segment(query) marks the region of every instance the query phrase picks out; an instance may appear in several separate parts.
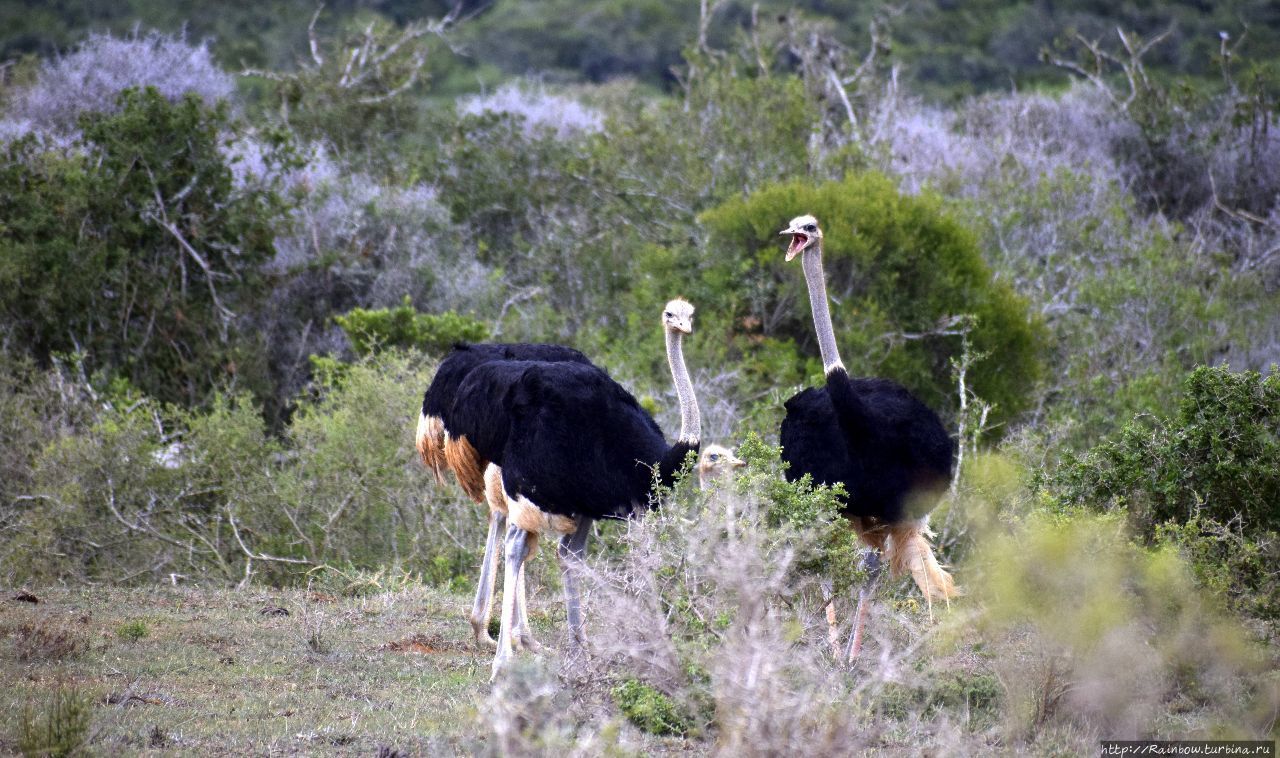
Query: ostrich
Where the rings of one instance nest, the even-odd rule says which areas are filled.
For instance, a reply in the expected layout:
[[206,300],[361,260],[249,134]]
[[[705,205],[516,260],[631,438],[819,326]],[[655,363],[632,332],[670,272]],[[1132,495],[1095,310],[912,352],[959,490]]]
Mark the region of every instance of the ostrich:
[[[680,404],[681,428],[677,443],[668,446],[658,425],[627,391],[597,367],[577,363],[490,362],[473,369],[459,390],[460,397],[488,397],[488,404],[475,404],[455,415],[460,433],[467,433],[479,455],[493,463],[484,474],[491,489],[500,492],[508,507],[504,587],[515,587],[541,533],[561,534],[558,552],[564,580],[567,616],[574,645],[584,641],[576,572],[593,522],[599,519],[623,519],[648,506],[655,473],[660,483],[670,485],[689,453],[700,450],[700,415],[682,352],[682,336],[692,331],[693,306],[680,299],[667,303],[663,315],[667,354]],[[513,640],[522,641],[528,624],[520,593],[504,591],[498,647],[493,664],[493,677],[513,655]],[[506,427],[490,422],[499,417],[506,420]]]
[[700,455],[696,468],[698,475],[700,489],[707,490],[728,479],[734,470],[746,466],[745,462],[737,458],[733,451],[723,446],[713,444],[707,446]]
[[[816,484],[843,484],[848,495],[841,510],[864,543],[874,549],[863,559],[872,576],[860,590],[854,628],[846,656],[851,662],[859,654],[868,606],[882,568],[876,550],[885,557],[894,576],[909,571],[931,607],[933,599],[948,600],[957,593],[952,577],[938,564],[928,540],[927,516],[950,481],[954,454],[953,443],[937,414],[894,381],[876,378],[850,378],[838,354],[828,304],[821,249],[823,234],[814,216],[795,217],[781,234],[792,235],[785,260],[801,255],[827,385],[804,390],[785,402],[786,415],[779,432],[789,482],[809,473]],[[834,645],[834,607],[828,604],[827,613]]]
[[[466,437],[451,434],[451,412],[455,404],[469,402],[459,397],[458,389],[468,374],[479,365],[491,361],[532,360],[589,364],[589,360],[579,351],[564,346],[541,344],[459,344],[441,362],[424,396],[416,434],[416,447],[422,459],[440,484],[444,484],[444,469],[451,470],[466,494],[478,504],[487,501],[489,509],[488,535],[476,595],[469,618],[477,646],[496,646],[488,631],[494,587],[497,547],[501,535],[505,530],[507,514],[506,503],[487,489],[483,474],[488,462],[479,456]],[[530,636],[523,641],[529,648],[536,645]]]

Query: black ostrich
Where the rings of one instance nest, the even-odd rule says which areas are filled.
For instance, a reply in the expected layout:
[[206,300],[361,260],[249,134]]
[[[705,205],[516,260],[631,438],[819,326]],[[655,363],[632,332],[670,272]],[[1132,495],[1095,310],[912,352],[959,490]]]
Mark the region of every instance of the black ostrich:
[[[484,474],[488,461],[479,455],[466,436],[454,433],[452,414],[454,407],[466,408],[469,402],[488,403],[488,398],[462,398],[458,391],[468,374],[478,366],[493,361],[527,361],[566,362],[590,365],[588,359],[577,350],[563,346],[542,344],[459,344],[441,362],[424,396],[416,437],[416,447],[423,461],[433,472],[438,482],[443,484],[445,469],[451,470],[467,495],[477,503],[488,501],[489,513],[488,535],[476,595],[469,618],[477,645],[496,645],[488,631],[496,573],[496,558],[500,536],[505,530],[507,515],[505,499],[487,497]],[[536,645],[530,636],[523,641],[529,648]],[[511,591],[522,591],[523,587],[513,587]]]
[[[792,235],[785,260],[801,255],[827,385],[806,389],[789,399],[779,435],[789,482],[808,474],[819,484],[843,483],[847,493],[842,510],[863,542],[883,554],[895,576],[909,571],[930,604],[935,599],[948,600],[957,593],[952,577],[938,564],[928,539],[927,517],[951,479],[955,446],[937,414],[894,381],[876,378],[850,378],[838,355],[828,303],[821,248],[823,234],[813,215],[794,218],[782,233]],[[880,563],[874,551],[867,556],[873,577],[861,590],[847,659],[853,660],[859,653],[868,603],[879,575]],[[833,605],[827,608],[833,646],[836,640]]]
[[[622,519],[648,507],[655,474],[661,483],[670,485],[689,452],[699,451],[700,415],[682,353],[682,335],[691,332],[693,307],[680,299],[668,303],[663,314],[668,357],[681,409],[681,430],[677,443],[669,446],[656,422],[641,408],[633,396],[597,367],[578,363],[516,362],[488,362],[470,372],[459,391],[459,397],[485,397],[488,401],[453,409],[458,430],[468,436],[480,456],[493,462],[485,474],[486,483],[508,503],[504,587],[517,587],[526,558],[535,550],[540,533],[562,534],[558,552],[564,579],[568,620],[574,645],[583,643],[576,565],[582,557],[593,520]],[[513,644],[521,644],[528,621],[519,594],[504,591],[498,647],[493,664],[493,676],[513,656]]]

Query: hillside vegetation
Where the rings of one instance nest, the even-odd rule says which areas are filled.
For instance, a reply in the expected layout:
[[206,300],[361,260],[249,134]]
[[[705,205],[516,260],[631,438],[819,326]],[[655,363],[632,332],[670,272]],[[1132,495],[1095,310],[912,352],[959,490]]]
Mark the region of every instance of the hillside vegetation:
[[[94,751],[571,754],[1092,753],[1101,739],[1275,739],[1280,708],[1280,383],[1280,19],[1268,3],[1182,4],[913,3],[876,11],[861,4],[461,3],[339,2],[321,9],[279,0],[202,11],[134,0],[119,4],[0,5],[0,83],[0,559],[0,666],[17,685],[0,698],[0,750],[40,755]],[[437,485],[412,449],[421,393],[454,341],[544,341],[576,346],[635,394],[671,436],[679,421],[657,317],[675,295],[698,307],[685,348],[709,441],[734,445],[748,466],[717,490],[700,491],[687,476],[635,523],[599,525],[586,565],[587,654],[570,657],[554,562],[532,561],[534,634],[547,646],[488,687],[489,650],[470,650],[464,617],[484,540],[484,515],[454,484]],[[939,412],[961,448],[957,477],[931,518],[939,551],[966,594],[930,608],[907,579],[882,585],[863,658],[850,668],[828,646],[823,583],[834,585],[843,630],[864,574],[833,490],[784,481],[776,440],[784,399],[823,378],[799,263],[786,264],[778,231],[803,212],[822,220],[836,337],[851,373],[898,380]]]

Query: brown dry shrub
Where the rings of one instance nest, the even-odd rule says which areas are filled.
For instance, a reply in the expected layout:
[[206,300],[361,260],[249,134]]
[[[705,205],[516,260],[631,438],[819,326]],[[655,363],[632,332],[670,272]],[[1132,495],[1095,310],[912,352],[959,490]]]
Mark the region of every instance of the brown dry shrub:
[[74,627],[66,620],[47,617],[26,621],[9,630],[11,648],[15,658],[23,662],[58,661],[74,657],[87,649],[89,642],[84,633]]

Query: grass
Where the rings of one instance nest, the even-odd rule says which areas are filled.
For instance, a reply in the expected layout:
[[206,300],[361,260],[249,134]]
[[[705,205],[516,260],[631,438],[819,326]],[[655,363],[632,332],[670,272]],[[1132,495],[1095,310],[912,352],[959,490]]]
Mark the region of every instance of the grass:
[[[475,649],[465,617],[470,596],[404,582],[382,592],[347,593],[310,590],[231,590],[170,587],[132,588],[38,588],[39,604],[0,600],[0,733],[0,754],[161,754],[452,755],[548,753],[637,755],[714,753],[726,735],[691,729],[682,707],[640,680],[586,675],[586,681],[566,682],[558,653],[566,644],[563,613],[557,593],[535,582],[529,616],[545,654],[517,656],[518,677],[505,677],[497,690],[488,683],[492,651]],[[897,650],[927,630],[924,612],[890,593],[881,602],[870,656],[852,670],[834,664],[811,671],[849,694],[825,705],[842,713],[811,712],[816,724],[841,714],[860,731],[827,744],[891,755],[934,749],[955,753],[1071,754],[1093,742],[1093,733],[1068,721],[1048,723],[1028,743],[1007,732],[1007,703],[986,648],[973,639],[882,666],[872,660],[887,639]],[[1019,659],[1033,652],[1025,641],[1004,654]],[[1203,734],[1169,722],[1160,732]],[[962,615],[951,619],[965,629]]]
[[[234,591],[173,588],[134,590],[102,588],[42,589],[38,605],[4,600],[0,623],[0,680],[11,683],[0,695],[0,754],[18,751],[24,714],[43,707],[69,687],[90,700],[94,752],[136,752],[156,748],[185,753],[245,753],[373,754],[383,747],[409,754],[471,753],[477,745],[477,709],[489,692],[490,653],[475,650],[463,616],[468,598],[417,587],[350,598],[305,591]],[[558,628],[548,616],[545,601],[532,610],[536,632],[553,645]],[[31,645],[34,629],[56,629],[55,637],[82,640],[73,656],[63,644]]]

